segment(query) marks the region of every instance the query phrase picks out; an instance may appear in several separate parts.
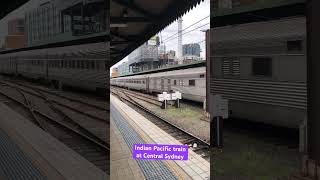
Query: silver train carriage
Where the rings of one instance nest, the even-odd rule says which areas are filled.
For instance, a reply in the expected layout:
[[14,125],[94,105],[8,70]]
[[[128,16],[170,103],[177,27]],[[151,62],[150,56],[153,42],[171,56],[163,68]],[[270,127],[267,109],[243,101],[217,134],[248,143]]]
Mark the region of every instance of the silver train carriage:
[[0,73],[14,75],[21,75],[21,76],[33,79],[43,79],[51,82],[57,86],[66,85],[94,91],[105,92],[109,84],[109,66],[107,62],[107,43],[96,43],[92,44],[78,45],[62,47],[43,49],[23,51],[5,54],[0,54]]
[[[208,91],[208,95],[209,107],[213,106],[211,100],[214,94],[219,94],[229,100],[229,108],[231,117],[261,122],[268,124],[292,128],[298,128],[300,123],[306,118],[307,99],[306,80],[306,21],[304,17],[289,18],[269,21],[222,27],[218,27],[207,32],[207,38],[211,38],[212,43],[207,58],[211,60],[207,63],[208,69],[208,80],[210,85]],[[208,109],[212,117],[211,111],[212,107]]]
[[193,100],[191,101],[202,102],[206,99],[206,76],[205,78],[206,71],[206,67],[196,67],[198,68],[193,68],[163,72],[131,76],[120,77],[111,79],[111,85],[132,89],[137,90],[144,91],[150,93],[158,93],[174,91],[178,91],[182,93],[182,99]]

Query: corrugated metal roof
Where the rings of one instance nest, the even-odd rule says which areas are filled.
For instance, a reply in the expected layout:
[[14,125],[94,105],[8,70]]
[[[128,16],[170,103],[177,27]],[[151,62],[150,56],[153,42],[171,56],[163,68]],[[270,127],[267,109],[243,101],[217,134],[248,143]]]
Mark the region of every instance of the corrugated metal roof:
[[302,37],[306,35],[306,21],[305,17],[296,17],[294,18],[288,18],[281,20],[268,21],[260,22],[256,22],[250,23],[231,26],[227,26],[213,29],[214,43],[219,43],[235,41],[251,40],[264,39],[274,39],[286,37],[295,37],[300,36]]

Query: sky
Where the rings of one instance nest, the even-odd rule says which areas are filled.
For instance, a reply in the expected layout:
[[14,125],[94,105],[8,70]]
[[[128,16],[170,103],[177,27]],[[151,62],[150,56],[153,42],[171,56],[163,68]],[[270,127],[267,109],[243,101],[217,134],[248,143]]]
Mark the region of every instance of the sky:
[[[205,58],[205,33],[200,30],[205,30],[210,28],[210,0],[204,0],[204,1],[187,13],[182,17],[183,22],[182,23],[182,34],[184,34],[182,37],[182,44],[196,43],[200,42],[201,51],[201,57]],[[177,22],[173,22],[172,24],[167,27],[162,31],[161,30],[161,35],[163,42],[166,47],[166,51],[173,50],[177,52],[178,40],[177,36],[178,26]],[[115,67],[123,62],[128,60],[127,57],[122,60],[113,66],[111,68]],[[184,29],[193,24],[197,22],[202,19],[204,19],[203,20],[185,30]],[[193,31],[192,30],[198,27],[201,27],[197,29]],[[189,31],[191,31],[192,32],[186,33]],[[160,33],[157,34],[160,35]]]

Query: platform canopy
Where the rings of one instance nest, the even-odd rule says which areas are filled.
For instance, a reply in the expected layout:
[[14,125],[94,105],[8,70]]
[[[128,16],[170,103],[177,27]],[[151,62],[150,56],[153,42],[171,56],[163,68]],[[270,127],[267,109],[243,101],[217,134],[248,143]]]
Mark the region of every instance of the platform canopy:
[[111,44],[110,48],[111,64],[113,65],[121,60],[157,33],[201,2],[204,0],[133,0],[111,0],[110,9],[110,24]]
[[295,16],[305,16],[305,5],[307,0],[269,0],[241,1],[221,0],[211,0],[210,7],[211,5],[211,28],[240,24],[253,22],[266,21]]

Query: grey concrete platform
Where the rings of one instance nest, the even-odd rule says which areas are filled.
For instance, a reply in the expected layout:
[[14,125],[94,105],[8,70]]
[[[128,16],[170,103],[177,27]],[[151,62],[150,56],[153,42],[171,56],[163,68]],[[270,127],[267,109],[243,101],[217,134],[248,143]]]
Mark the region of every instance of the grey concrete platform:
[[44,179],[51,180],[104,180],[109,179],[109,175],[108,175],[68,147],[49,134],[38,127],[3,103],[0,103],[0,179],[9,180],[40,180]]
[[0,129],[0,179],[5,178],[3,179],[10,180],[25,180],[29,179],[36,180],[43,180],[47,179],[39,170],[39,169],[32,164],[32,160],[26,156],[22,150],[12,141],[8,135],[3,132],[4,131]]
[[[130,161],[133,159],[131,154],[132,150],[132,144],[136,143],[157,144],[161,144],[182,145],[180,142],[148,120],[130,107],[112,95],[110,95],[111,105],[110,103],[111,120],[115,125],[110,127],[115,128],[120,132],[117,135],[118,139],[123,139],[125,145],[119,141],[119,146],[122,147],[115,150],[126,149],[125,153],[128,161],[132,164],[137,164],[133,169],[138,169],[135,167],[139,166],[139,171],[143,174],[145,179],[153,179],[151,178],[162,179],[164,175],[168,179],[197,179],[205,180],[210,178],[210,164],[204,159],[190,149],[188,153],[190,158],[186,161],[153,161],[157,163],[148,165],[147,166],[148,160],[134,160],[133,163]],[[119,155],[114,153],[112,139],[111,140],[111,169],[112,171],[116,159],[113,157]],[[122,163],[122,167],[120,165],[116,168],[130,168],[126,163]],[[121,179],[121,173],[120,176],[115,176],[116,179]],[[113,180],[113,175],[111,171],[111,177]],[[157,172],[153,171],[158,168]],[[117,157],[121,159],[121,156]],[[112,133],[114,132],[111,128]]]

